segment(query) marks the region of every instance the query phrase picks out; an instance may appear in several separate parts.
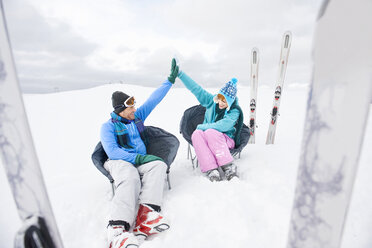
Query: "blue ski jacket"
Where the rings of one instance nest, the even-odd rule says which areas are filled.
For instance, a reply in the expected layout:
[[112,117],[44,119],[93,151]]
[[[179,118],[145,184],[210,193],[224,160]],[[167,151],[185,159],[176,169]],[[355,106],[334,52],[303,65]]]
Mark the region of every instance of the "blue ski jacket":
[[[193,80],[185,73],[181,71],[178,76],[184,84],[195,96],[201,105],[205,107],[206,109],[204,120],[203,124],[199,124],[196,128],[201,130],[214,129],[227,135],[234,140],[236,130],[234,127],[239,118],[240,112],[236,109],[232,109],[225,112],[224,118],[216,122],[215,123],[216,115],[216,104],[214,98],[217,94],[214,95],[205,90]],[[237,97],[235,101],[237,102]]]
[[[110,118],[109,120],[102,125],[100,135],[100,139],[103,147],[109,159],[114,160],[124,160],[133,164],[135,164],[135,159],[138,154],[143,155],[147,155],[146,147],[140,136],[140,134],[134,121],[135,120],[130,121],[126,126],[128,130],[129,144],[132,148],[124,148],[120,146],[118,140],[117,136],[115,132],[115,128],[114,124]],[[159,88],[154,91],[144,104],[139,107],[136,111],[135,114],[136,119],[140,119],[144,122],[148,116],[152,111],[161,101],[166,95],[173,84],[169,81],[167,79]]]

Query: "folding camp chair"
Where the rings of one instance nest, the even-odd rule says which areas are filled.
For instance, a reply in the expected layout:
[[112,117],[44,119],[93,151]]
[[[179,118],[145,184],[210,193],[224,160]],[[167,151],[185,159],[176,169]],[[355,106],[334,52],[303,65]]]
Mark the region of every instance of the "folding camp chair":
[[[172,134],[160,128],[151,126],[145,126],[145,136],[147,140],[147,144],[146,148],[148,154],[154,155],[162,158],[168,167],[167,172],[167,176],[168,188],[171,189],[170,179],[169,178],[170,166],[173,162],[176,156],[179,146],[179,140]],[[109,159],[100,141],[96,146],[93,153],[91,158],[94,164],[99,171],[108,178],[112,186],[113,195],[115,192],[114,180],[108,171],[104,167],[104,163]]]
[[[196,129],[197,125],[203,123],[205,114],[206,108],[201,105],[196,105],[185,110],[180,123],[180,132],[185,139],[188,143],[187,159],[191,159],[192,165],[194,169],[198,166],[198,161],[195,154],[192,153],[192,142],[191,138],[192,134]],[[250,129],[244,123],[243,125],[240,138],[241,144],[237,147],[229,150],[232,156],[240,158],[241,152],[248,142],[250,135]]]

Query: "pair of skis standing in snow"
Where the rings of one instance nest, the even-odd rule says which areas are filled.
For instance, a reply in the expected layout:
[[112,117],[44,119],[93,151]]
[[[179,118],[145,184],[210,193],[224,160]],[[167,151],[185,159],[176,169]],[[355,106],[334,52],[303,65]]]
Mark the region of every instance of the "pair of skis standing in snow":
[[[284,33],[282,41],[280,57],[279,64],[279,70],[277,80],[275,87],[274,99],[273,104],[272,110],[270,114],[271,116],[266,140],[266,144],[274,144],[276,129],[277,122],[277,118],[279,114],[279,109],[284,81],[287,65],[290,47],[291,45],[291,33],[292,32],[288,31]],[[250,136],[249,143],[254,144],[255,142],[256,116],[257,95],[258,83],[259,52],[257,48],[253,48],[251,55],[251,74],[250,79],[251,85],[250,90],[251,88],[250,96],[251,94],[250,103],[250,122],[249,120]]]
[[[192,140],[199,163],[201,171],[205,173],[212,182],[222,180],[218,167],[222,169],[226,178],[230,180],[236,176],[236,170],[230,150],[240,143],[240,134],[243,124],[243,114],[236,97],[237,89],[237,79],[233,78],[222,87],[218,94],[213,95],[205,90],[182,71],[181,71],[173,58],[170,76],[159,88],[154,91],[145,103],[136,109],[134,96],[130,96],[118,90],[112,94],[112,105],[114,109],[109,120],[101,126],[101,143],[109,159],[103,166],[110,174],[114,180],[116,190],[111,205],[111,209],[108,226],[108,240],[110,248],[129,247],[136,247],[149,236],[169,229],[169,225],[160,212],[167,166],[161,158],[147,153],[146,148],[146,139],[144,129],[144,122],[153,109],[161,102],[178,77],[196,97],[202,106],[206,108],[204,122],[198,125],[192,136]],[[134,223],[133,232],[130,232],[132,223]]]

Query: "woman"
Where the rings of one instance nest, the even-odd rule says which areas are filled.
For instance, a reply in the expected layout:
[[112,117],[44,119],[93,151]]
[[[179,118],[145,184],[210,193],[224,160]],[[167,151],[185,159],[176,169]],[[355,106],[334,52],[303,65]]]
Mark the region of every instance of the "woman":
[[229,150],[240,144],[240,134],[243,123],[243,114],[238,102],[236,95],[237,91],[237,79],[233,78],[221,88],[218,94],[213,95],[205,90],[188,76],[185,72],[180,71],[178,76],[184,84],[196,97],[200,104],[206,108],[204,122],[198,125],[191,138],[196,155],[199,162],[201,171],[206,174],[211,181],[220,181],[222,178],[218,169],[220,166],[227,180],[231,180],[232,178],[237,176],[236,167],[233,163],[234,159]]

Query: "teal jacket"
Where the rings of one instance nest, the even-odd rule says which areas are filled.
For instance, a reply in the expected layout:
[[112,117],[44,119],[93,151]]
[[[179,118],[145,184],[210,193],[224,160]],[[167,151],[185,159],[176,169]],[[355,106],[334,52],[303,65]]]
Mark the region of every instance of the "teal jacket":
[[[184,84],[196,97],[200,104],[206,108],[206,110],[203,124],[199,124],[196,128],[201,130],[214,129],[220,132],[224,133],[234,140],[236,131],[234,127],[239,118],[241,112],[236,107],[230,110],[225,112],[224,118],[220,120],[215,122],[216,116],[216,103],[214,102],[214,98],[216,94],[214,95],[205,90],[188,76],[187,74],[181,71],[178,76]],[[235,104],[238,105],[238,100],[236,97]]]

